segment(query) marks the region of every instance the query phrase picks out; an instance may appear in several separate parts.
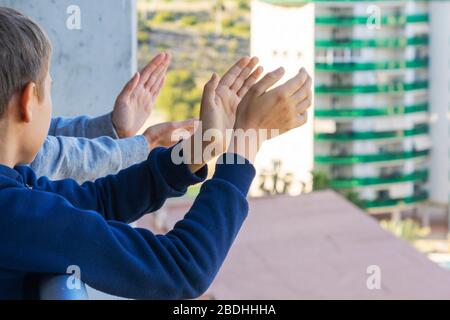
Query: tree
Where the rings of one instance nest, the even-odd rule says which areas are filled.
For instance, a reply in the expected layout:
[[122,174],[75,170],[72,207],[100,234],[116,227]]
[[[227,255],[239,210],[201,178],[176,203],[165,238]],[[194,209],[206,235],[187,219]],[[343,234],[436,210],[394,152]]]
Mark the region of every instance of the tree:
[[166,115],[169,121],[178,121],[193,118],[198,118],[202,93],[202,89],[198,88],[194,80],[194,76],[192,72],[185,70],[173,70],[168,72],[165,86],[162,90],[158,100],[157,105]]
[[312,172],[313,180],[313,190],[316,191],[328,189],[330,188],[330,180],[326,172],[320,171],[316,171],[316,170]]

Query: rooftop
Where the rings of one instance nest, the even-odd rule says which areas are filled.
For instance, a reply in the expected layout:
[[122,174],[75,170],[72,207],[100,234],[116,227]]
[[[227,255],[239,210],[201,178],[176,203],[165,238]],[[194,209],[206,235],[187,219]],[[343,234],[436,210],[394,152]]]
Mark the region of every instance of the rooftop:
[[[249,216],[207,296],[217,299],[396,299],[442,299],[450,297],[450,272],[436,265],[406,242],[383,230],[375,220],[332,191],[325,191],[294,197],[284,197],[251,199]],[[168,203],[164,228],[171,228],[183,215],[190,206],[188,201]],[[381,290],[369,290],[367,286],[368,273],[367,268],[372,265],[379,266],[381,273]],[[149,219],[140,221],[140,226],[149,226]]]

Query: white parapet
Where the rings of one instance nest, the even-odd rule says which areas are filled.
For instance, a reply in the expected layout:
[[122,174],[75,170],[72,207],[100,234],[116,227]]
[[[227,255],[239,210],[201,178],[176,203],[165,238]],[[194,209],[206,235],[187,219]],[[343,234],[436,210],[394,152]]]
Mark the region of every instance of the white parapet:
[[438,203],[444,204],[448,204],[449,200],[450,184],[449,180],[450,164],[450,151],[449,144],[450,132],[449,119],[450,97],[450,1],[431,1],[430,6],[430,29],[431,33],[430,54],[430,85],[429,98],[431,110],[431,132],[432,146],[429,187],[430,191],[430,199]]

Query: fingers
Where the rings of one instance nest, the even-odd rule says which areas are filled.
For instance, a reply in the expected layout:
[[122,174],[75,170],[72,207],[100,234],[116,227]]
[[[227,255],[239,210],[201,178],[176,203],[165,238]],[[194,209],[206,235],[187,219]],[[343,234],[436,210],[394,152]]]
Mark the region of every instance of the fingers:
[[304,68],[302,68],[298,74],[293,78],[288,81],[284,84],[277,88],[276,91],[283,91],[284,95],[288,97],[292,95],[300,89],[310,77]]
[[158,65],[156,69],[154,71],[150,76],[148,80],[144,85],[145,89],[152,92],[156,91],[156,89],[160,84],[160,83],[165,76],[167,71],[168,65],[164,63],[163,63],[159,65]]
[[141,74],[141,83],[145,84],[146,83],[147,83],[150,77],[155,70],[162,62],[167,61],[168,58],[166,53],[161,53],[157,55],[142,69]]
[[310,108],[312,104],[312,95],[309,95],[302,101],[296,105],[296,111],[298,114],[302,114]]
[[244,83],[242,87],[238,92],[237,95],[241,98],[245,96],[250,89],[257,81],[263,73],[264,71],[263,67],[260,66],[250,75]]
[[309,78],[308,79],[302,87],[295,93],[291,96],[290,100],[295,104],[297,104],[301,102],[307,98],[312,96],[312,80],[313,79]]
[[214,73],[211,78],[205,86],[202,101],[202,105],[206,104],[210,106],[214,104],[215,92],[219,84],[219,79],[218,74]]
[[267,74],[267,75],[262,78],[259,82],[254,85],[251,89],[253,93],[259,96],[263,94],[270,88],[275,84],[284,76],[285,72],[284,68],[281,67],[276,70]]
[[235,82],[245,67],[249,64],[250,58],[248,57],[243,57],[232,67],[230,69],[223,77],[220,82],[220,86],[221,85],[228,87],[231,87]]
[[166,77],[164,74],[163,77],[162,76],[157,84],[155,84],[155,85],[151,91],[151,93],[154,97],[155,96],[159,95],[164,84],[166,79]]
[[189,119],[184,121],[178,122],[173,123],[174,127],[174,131],[175,130],[183,129],[193,134],[195,126],[197,120],[193,119]]
[[252,72],[254,68],[255,68],[259,61],[258,57],[254,57],[250,59],[248,63],[241,72],[239,76],[237,77],[235,81],[230,87],[231,90],[237,93],[240,90],[244,83]]
[[306,124],[308,120],[308,112],[304,112],[304,113],[298,115],[295,125],[296,127],[300,127]]
[[123,89],[120,95],[120,96],[124,96],[124,98],[125,98],[129,97],[138,85],[140,80],[141,76],[139,72],[137,72],[130,80]]

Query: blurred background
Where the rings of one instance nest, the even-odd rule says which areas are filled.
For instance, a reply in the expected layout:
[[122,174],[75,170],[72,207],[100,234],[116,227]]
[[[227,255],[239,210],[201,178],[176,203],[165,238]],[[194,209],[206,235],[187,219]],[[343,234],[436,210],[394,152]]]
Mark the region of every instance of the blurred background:
[[[71,116],[81,114],[96,115],[110,111],[121,87],[137,69],[143,67],[158,51],[172,52],[173,61],[156,108],[148,124],[197,117],[203,88],[213,71],[221,74],[242,55],[257,55],[267,72],[283,65],[289,78],[303,66],[312,74],[315,84],[315,100],[308,125],[265,144],[256,161],[257,177],[251,189],[251,212],[255,215],[240,236],[208,298],[227,297],[383,297],[425,293],[430,284],[450,283],[449,201],[450,197],[450,1],[424,1],[402,0],[382,1],[230,0],[38,0],[0,0],[0,4],[17,7],[39,21],[49,34],[55,47],[52,72],[55,80],[54,95],[56,115]],[[143,219],[137,225],[164,233],[189,207],[199,190],[198,186],[190,189],[186,198],[173,201],[157,215]],[[375,296],[365,286],[365,266],[372,263],[383,266],[391,285],[384,288],[384,296]],[[268,253],[255,249],[277,243],[270,253],[283,252],[284,256],[262,258]],[[299,277],[296,282],[282,276],[288,270]],[[343,281],[324,281],[324,274],[331,274]],[[427,278],[431,273],[437,275],[434,281]],[[242,286],[242,278],[249,280]]]
[[203,85],[214,71],[221,73],[242,55],[257,55],[267,71],[282,65],[288,70],[287,78],[304,65],[315,79],[315,101],[309,125],[266,144],[257,159],[258,177],[252,188],[252,196],[297,195],[331,188],[380,221],[383,227],[408,240],[442,264],[450,266],[449,245],[447,241],[450,167],[449,135],[450,73],[450,3],[446,1],[324,1],[282,0],[154,1],[138,0],[138,60],[141,67],[157,52],[169,50],[174,57],[167,84],[158,101],[157,114],[166,119],[177,120],[197,116]]

